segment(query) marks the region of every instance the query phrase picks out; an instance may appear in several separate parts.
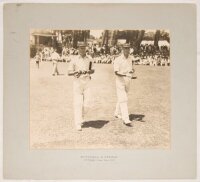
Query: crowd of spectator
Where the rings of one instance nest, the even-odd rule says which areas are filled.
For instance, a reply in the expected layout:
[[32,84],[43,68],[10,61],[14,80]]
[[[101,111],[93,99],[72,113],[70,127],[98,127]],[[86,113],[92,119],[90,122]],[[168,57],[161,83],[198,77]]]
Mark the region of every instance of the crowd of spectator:
[[[135,64],[145,65],[162,66],[166,65],[170,65],[169,52],[169,48],[166,46],[157,47],[153,45],[149,45],[145,44],[147,45],[140,45],[139,49],[130,48],[130,55],[133,56],[133,61],[134,59]],[[106,47],[106,45],[100,46],[96,44],[88,44],[86,51],[87,56],[89,56],[94,59],[94,63],[100,64],[101,63],[107,64],[111,64],[114,62],[115,58],[119,56],[121,53],[121,46]],[[78,50],[74,48],[65,46],[62,47],[62,52],[60,53],[60,57],[59,61],[62,62],[70,62],[71,58],[72,57],[78,55]],[[51,55],[53,51],[53,47],[47,47],[47,46],[40,49],[37,52],[37,56],[39,53],[41,60],[42,61],[51,61]]]

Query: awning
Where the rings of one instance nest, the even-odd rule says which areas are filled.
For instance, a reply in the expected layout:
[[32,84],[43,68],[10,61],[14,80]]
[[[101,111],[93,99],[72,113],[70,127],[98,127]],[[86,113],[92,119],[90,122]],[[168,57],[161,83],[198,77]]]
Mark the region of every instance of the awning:
[[151,41],[143,40],[140,45],[154,45],[154,41]]
[[117,43],[122,44],[126,43],[126,39],[119,39],[118,38]]

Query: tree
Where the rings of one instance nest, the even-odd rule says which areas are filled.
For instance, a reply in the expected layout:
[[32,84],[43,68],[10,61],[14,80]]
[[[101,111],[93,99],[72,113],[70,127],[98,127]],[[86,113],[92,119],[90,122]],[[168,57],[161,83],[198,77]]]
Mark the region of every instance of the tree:
[[161,34],[160,30],[156,30],[154,41],[154,46],[157,47],[158,47],[158,42],[160,39]]
[[168,32],[164,30],[163,29],[160,33],[160,40],[167,40],[170,44],[170,37]]
[[140,48],[140,45],[143,39],[145,32],[145,30],[140,30],[136,32],[137,36],[135,43],[135,48],[136,50],[134,51],[138,52]]
[[92,35],[91,34],[89,38],[91,39],[95,39],[96,38]]

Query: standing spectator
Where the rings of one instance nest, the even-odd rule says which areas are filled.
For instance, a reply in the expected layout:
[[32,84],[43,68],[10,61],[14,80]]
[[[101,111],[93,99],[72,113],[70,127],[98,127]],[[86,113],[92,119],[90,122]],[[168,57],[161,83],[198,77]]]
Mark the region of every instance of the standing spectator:
[[58,68],[58,62],[60,58],[59,54],[56,52],[58,50],[56,48],[52,48],[51,51],[52,51],[51,56],[51,57],[53,64],[53,71],[52,75],[55,76],[56,72],[58,76],[59,75]]
[[44,53],[44,60],[47,61],[48,60],[50,55],[49,54],[49,48],[48,47],[44,47],[44,51],[43,49]]
[[67,46],[64,46],[62,52],[62,58],[61,56],[62,61],[66,62],[68,53],[68,49]]
[[130,48],[130,55],[133,55],[134,51],[134,49],[132,48]]
[[40,54],[38,50],[35,57],[34,57],[36,64],[36,65],[39,70],[39,63],[41,60]]

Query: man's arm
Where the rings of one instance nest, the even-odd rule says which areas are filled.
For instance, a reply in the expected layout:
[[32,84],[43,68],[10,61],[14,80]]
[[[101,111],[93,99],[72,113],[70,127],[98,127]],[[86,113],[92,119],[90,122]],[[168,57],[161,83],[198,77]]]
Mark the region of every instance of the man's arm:
[[68,71],[68,76],[73,76],[79,73],[76,71]]
[[123,74],[118,71],[115,71],[115,73],[116,75],[122,77],[127,75],[125,74]]
[[86,72],[89,74],[94,74],[95,70],[94,69],[92,69]]
[[75,71],[75,67],[74,62],[72,59],[69,64],[68,71],[68,76],[77,76],[78,75],[78,71]]
[[131,77],[132,79],[134,71],[134,70],[131,71],[126,74],[122,73],[121,73],[117,71],[115,71],[115,73],[117,76],[124,77]]
[[59,61],[61,57],[60,56],[57,52],[57,61]]

